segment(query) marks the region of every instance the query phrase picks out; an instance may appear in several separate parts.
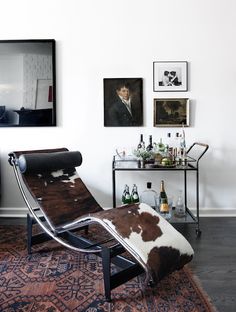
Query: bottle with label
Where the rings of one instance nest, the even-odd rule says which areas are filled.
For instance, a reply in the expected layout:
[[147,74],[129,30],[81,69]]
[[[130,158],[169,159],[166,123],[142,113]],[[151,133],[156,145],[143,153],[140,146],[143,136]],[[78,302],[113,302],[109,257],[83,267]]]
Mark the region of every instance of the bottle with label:
[[175,215],[178,217],[185,217],[186,213],[185,205],[184,202],[183,197],[181,189],[179,192],[177,202],[176,200]]
[[184,128],[182,131],[181,140],[180,138],[180,143],[181,155],[182,165],[186,165],[187,163],[186,147],[185,134]]
[[138,190],[136,184],[134,184],[133,187],[131,195],[131,202],[134,203],[138,203],[139,201],[139,197]]
[[143,140],[143,134],[140,134],[140,141],[137,147],[137,149],[144,149],[145,147],[145,142]]
[[167,133],[167,138],[166,147],[168,152],[172,159],[173,161],[173,143],[171,137],[171,133],[169,133],[171,132]]
[[145,203],[152,207],[153,209],[157,210],[157,200],[158,196],[156,192],[152,188],[152,184],[151,182],[147,182],[147,189],[142,192],[140,196],[140,203]]
[[165,191],[164,182],[162,179],[161,184],[159,199],[159,210],[162,215],[166,218],[169,218],[170,216],[170,210],[169,208],[167,195]]
[[130,204],[131,202],[131,198],[129,190],[129,186],[126,184],[124,188],[124,190],[122,196],[122,204]]
[[153,149],[152,136],[151,134],[149,137],[149,144],[146,149],[148,151],[152,151]]

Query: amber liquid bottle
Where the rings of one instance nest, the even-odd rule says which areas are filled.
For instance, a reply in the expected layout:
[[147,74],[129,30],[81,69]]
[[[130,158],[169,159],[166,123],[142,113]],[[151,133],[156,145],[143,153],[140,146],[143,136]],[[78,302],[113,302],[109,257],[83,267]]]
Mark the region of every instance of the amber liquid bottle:
[[164,186],[164,182],[162,179],[161,184],[161,186],[159,200],[159,205],[160,205],[159,209],[161,214],[168,214],[169,212],[168,198],[167,197]]

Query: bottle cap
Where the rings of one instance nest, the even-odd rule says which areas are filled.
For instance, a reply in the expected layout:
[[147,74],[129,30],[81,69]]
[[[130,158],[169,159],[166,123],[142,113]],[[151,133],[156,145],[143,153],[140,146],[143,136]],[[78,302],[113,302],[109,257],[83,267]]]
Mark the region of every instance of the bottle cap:
[[147,182],[147,188],[150,189],[152,184],[151,182]]

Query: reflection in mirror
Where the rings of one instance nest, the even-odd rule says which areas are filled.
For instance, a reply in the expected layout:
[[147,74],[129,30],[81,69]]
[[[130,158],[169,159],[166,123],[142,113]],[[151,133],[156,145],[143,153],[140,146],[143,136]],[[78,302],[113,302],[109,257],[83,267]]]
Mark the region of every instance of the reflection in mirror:
[[55,40],[51,39],[43,40],[4,40],[0,41],[0,127],[13,126],[56,126],[56,84],[55,53]]

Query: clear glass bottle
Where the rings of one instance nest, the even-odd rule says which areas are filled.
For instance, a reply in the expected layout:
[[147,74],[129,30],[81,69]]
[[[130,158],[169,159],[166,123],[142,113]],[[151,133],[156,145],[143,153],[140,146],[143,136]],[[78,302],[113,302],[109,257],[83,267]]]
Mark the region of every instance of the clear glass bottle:
[[134,184],[133,187],[131,195],[131,202],[134,203],[138,203],[139,201],[139,197],[138,190],[136,184]]
[[183,128],[182,133],[180,141],[181,157],[181,162],[183,166],[184,164],[184,167],[187,163],[186,147],[185,134],[185,132]]
[[169,131],[167,134],[166,145],[168,149],[171,148],[172,148],[171,134]]
[[157,207],[158,202],[157,200],[158,196],[156,191],[151,188],[152,187],[152,183],[151,182],[147,182],[147,189],[142,192],[140,196],[140,203],[145,203],[152,207],[155,210],[157,210],[158,206]]
[[180,143],[179,145],[180,138],[180,134],[177,132],[175,135],[173,142],[173,160],[177,166],[178,164],[179,166],[180,154],[179,156],[180,148]]
[[172,140],[170,131],[168,134],[167,132],[167,143],[166,141],[167,150],[169,154],[169,156],[171,157],[172,163],[173,161],[173,157],[174,149]]
[[184,202],[183,197],[182,190],[180,190],[178,196],[176,203],[175,212],[176,217],[185,217],[186,213],[185,205]]

